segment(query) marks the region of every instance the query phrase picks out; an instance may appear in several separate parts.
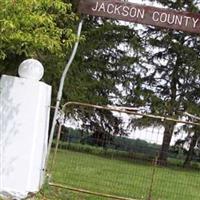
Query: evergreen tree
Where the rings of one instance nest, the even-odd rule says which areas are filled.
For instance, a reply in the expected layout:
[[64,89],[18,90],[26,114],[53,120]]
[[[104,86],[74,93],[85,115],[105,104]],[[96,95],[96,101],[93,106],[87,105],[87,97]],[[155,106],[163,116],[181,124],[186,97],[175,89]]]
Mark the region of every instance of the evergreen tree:
[[[148,50],[146,55],[147,67],[149,71],[147,76],[143,78],[143,86],[146,83],[149,92],[149,97],[147,102],[150,108],[152,113],[177,118],[181,117],[180,111],[193,111],[193,113],[198,115],[200,111],[198,107],[199,100],[200,78],[200,70],[199,66],[200,62],[200,56],[199,52],[200,40],[198,36],[194,34],[182,33],[184,32],[156,28],[152,27],[148,27],[143,33],[145,40],[146,49]],[[159,157],[160,163],[166,164],[168,152],[175,125],[175,123],[169,122],[164,122],[163,125],[165,129],[164,134],[163,141]],[[182,10],[192,12],[198,12],[197,1],[163,1],[156,1],[166,6],[180,11]]]
[[[125,81],[125,77],[130,76],[132,69],[132,65],[138,62],[139,51],[141,51],[139,38],[136,32],[130,27],[121,25],[114,21],[94,17],[90,17],[85,19],[83,27],[83,34],[85,37],[85,42],[81,43],[75,60],[69,72],[67,81],[66,82],[66,86],[68,89],[64,99],[70,101],[78,101],[96,104],[105,105],[119,104],[122,95],[119,89],[119,85]],[[84,123],[82,128],[92,131],[96,137],[104,138],[104,136],[111,134],[125,134],[125,133],[120,124],[123,122],[112,114],[114,113],[107,111],[102,111],[90,112],[83,110],[79,112],[79,116]],[[134,47],[135,56],[129,55],[129,50],[133,51]]]

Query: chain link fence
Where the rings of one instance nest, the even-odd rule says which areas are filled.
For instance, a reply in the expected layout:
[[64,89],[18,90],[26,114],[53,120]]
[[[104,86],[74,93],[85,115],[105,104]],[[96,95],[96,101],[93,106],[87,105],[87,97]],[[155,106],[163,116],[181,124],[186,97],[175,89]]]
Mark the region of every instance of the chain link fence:
[[[141,199],[148,200],[200,200],[200,176],[199,172],[200,166],[200,158],[198,144],[198,137],[200,124],[193,121],[185,121],[146,114],[142,113],[138,110],[132,110],[121,108],[105,107],[74,102],[71,102],[64,105],[54,141],[52,151],[52,158],[49,164],[49,168],[51,176],[50,185],[53,186],[103,197],[110,199],[128,199],[137,200]],[[125,113],[129,115],[133,125],[129,127],[129,135],[125,136],[114,133],[110,134],[89,132],[85,132],[79,129],[66,128],[65,113],[70,112],[75,109],[77,111],[83,108],[90,112],[101,112],[108,111],[115,112],[120,118],[120,113]],[[170,144],[166,152],[164,151],[167,145],[163,143],[163,136],[166,132],[167,127],[166,123],[174,126]],[[148,126],[140,125],[142,121],[149,121]],[[167,159],[161,159],[161,155],[167,158]]]

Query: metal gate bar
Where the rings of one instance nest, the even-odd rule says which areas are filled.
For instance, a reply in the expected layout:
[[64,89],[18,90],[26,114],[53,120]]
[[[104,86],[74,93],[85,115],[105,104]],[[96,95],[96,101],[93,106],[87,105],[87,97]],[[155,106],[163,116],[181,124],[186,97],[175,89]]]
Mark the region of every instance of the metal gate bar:
[[88,190],[76,188],[60,184],[52,183],[50,181],[49,185],[51,186],[65,189],[77,192],[79,192],[92,195],[103,197],[112,199],[121,200],[139,200],[137,199],[128,198],[116,196],[102,193],[94,192]]
[[[62,110],[64,112],[67,106],[80,106],[94,108],[104,110],[113,111],[121,113],[132,114],[139,116],[148,117],[156,119],[160,119],[162,121],[170,121],[178,123],[188,124],[191,125],[195,125],[200,126],[200,123],[197,123],[189,121],[180,120],[168,117],[159,116],[157,115],[147,114],[139,113],[135,111],[130,111],[128,107],[125,110],[124,107],[119,108],[121,107],[120,106],[115,108],[113,107],[101,106],[87,103],[73,102],[68,102],[63,105]],[[130,108],[131,110],[131,107]]]

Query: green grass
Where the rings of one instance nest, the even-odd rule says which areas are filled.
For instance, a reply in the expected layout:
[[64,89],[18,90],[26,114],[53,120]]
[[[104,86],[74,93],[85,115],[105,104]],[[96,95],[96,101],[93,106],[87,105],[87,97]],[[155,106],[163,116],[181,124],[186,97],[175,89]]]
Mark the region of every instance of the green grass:
[[[56,164],[53,169],[52,177],[52,181],[58,183],[69,186],[99,192],[126,197],[130,197],[138,199],[147,199],[150,189],[154,167],[150,164],[138,162],[128,159],[111,159],[100,156],[66,150],[60,150],[56,159]],[[200,178],[199,171],[182,169],[177,167],[170,168],[156,167],[152,187],[152,200],[200,200]],[[52,187],[50,188],[45,188],[43,191],[47,199],[51,199],[62,200],[67,199],[82,200],[106,200],[104,198],[70,192],[66,190],[57,189]]]
[[35,198],[35,200],[105,200],[105,198],[95,197],[97,196],[88,195],[81,193],[72,192],[68,190],[64,189],[57,188],[46,185],[42,190]]

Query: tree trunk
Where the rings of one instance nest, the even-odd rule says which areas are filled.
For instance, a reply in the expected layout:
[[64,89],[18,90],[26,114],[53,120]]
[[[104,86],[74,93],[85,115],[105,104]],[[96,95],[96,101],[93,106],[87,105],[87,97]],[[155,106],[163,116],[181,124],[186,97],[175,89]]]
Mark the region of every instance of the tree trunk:
[[199,133],[195,132],[192,138],[192,139],[189,150],[187,153],[186,159],[185,160],[183,164],[184,167],[186,167],[190,165],[190,163],[192,160],[194,152],[194,148],[198,139],[198,134]]
[[[161,165],[166,165],[167,163],[168,152],[169,150],[171,140],[175,124],[174,122],[166,121],[165,126],[164,124],[165,129],[163,139],[162,146],[159,155],[158,159],[158,163]],[[168,102],[168,106],[166,107],[167,111],[169,117],[172,117],[176,111],[176,109],[178,106],[176,101],[177,91],[178,76],[178,72],[179,66],[177,62],[173,69],[171,76],[170,87],[170,101]]]
[[161,147],[158,159],[158,163],[161,165],[166,165],[167,163],[168,152],[169,150],[171,140],[174,128],[174,124],[169,122],[166,122],[164,134],[163,138],[162,147]]

